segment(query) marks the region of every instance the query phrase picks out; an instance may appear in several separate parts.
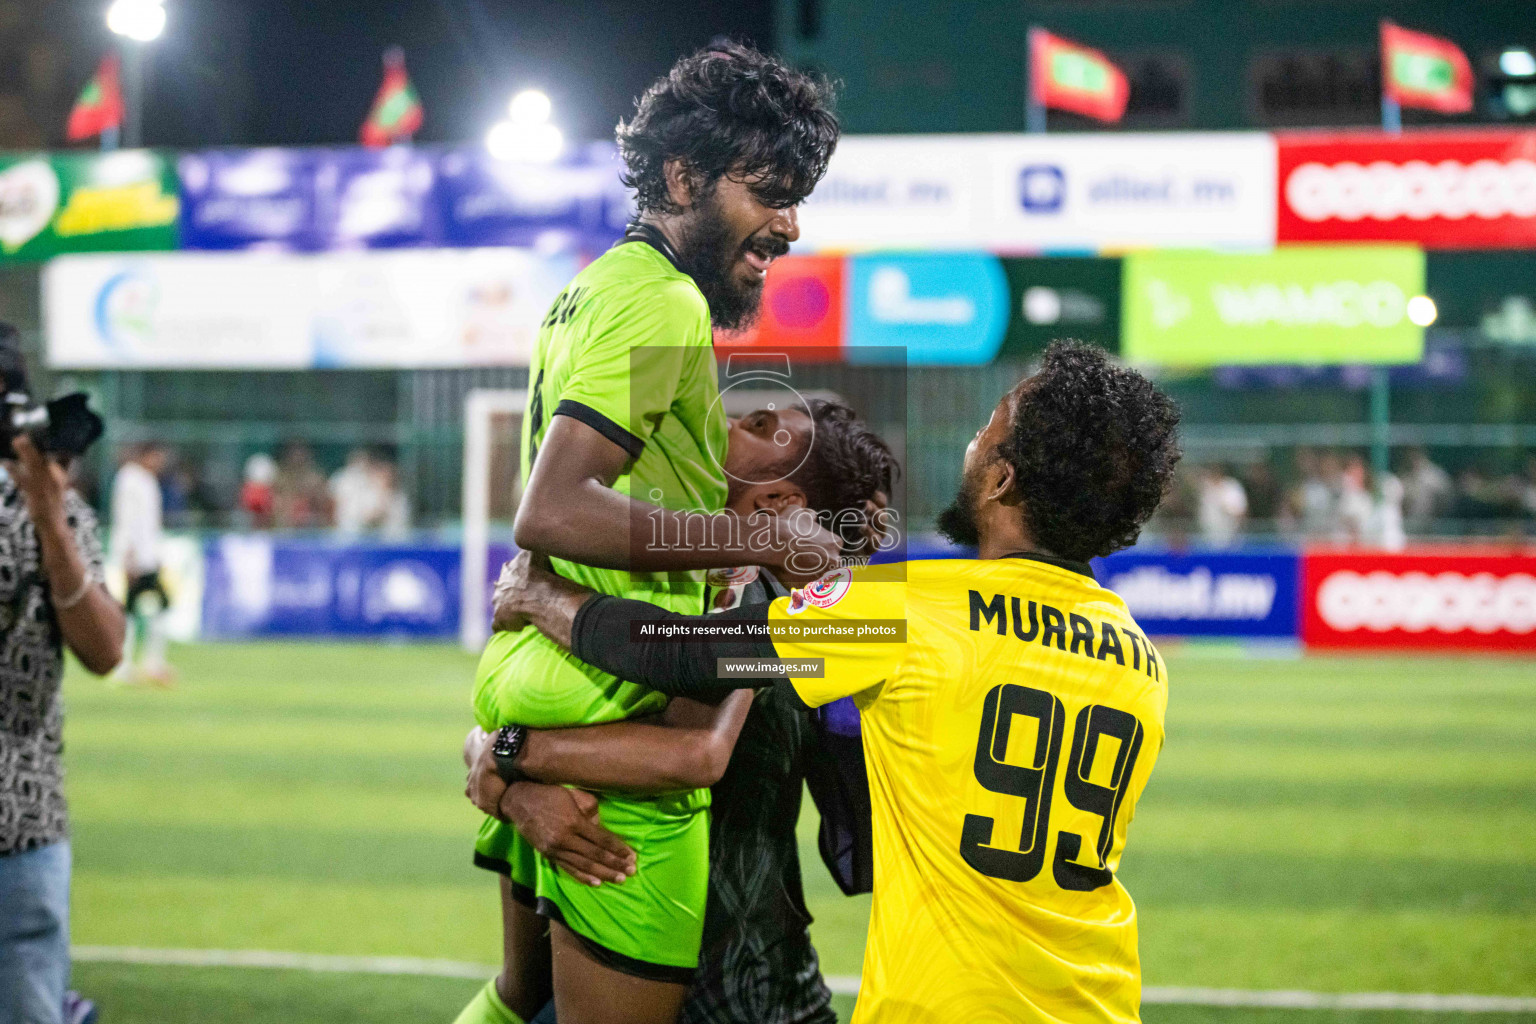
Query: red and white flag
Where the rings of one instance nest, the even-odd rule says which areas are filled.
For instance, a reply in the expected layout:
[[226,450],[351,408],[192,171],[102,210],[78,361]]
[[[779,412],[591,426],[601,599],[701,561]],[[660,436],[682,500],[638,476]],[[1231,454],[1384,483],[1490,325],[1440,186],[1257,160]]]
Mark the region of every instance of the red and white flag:
[[1032,27],[1029,32],[1030,66],[1030,87],[1034,99],[1041,107],[1065,110],[1107,122],[1119,122],[1124,115],[1129,93],[1129,83],[1123,72],[1101,52],[1066,40],[1038,27]]

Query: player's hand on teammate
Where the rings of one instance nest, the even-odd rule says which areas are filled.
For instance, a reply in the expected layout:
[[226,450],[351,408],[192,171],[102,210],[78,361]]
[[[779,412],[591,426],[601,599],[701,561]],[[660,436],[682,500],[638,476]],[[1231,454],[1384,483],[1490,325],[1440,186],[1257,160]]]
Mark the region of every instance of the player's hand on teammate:
[[763,563],[779,570],[778,575],[790,579],[813,579],[841,565],[842,543],[834,533],[822,527],[816,513],[806,508],[799,508],[779,514],[776,518],[772,551],[765,553]]
[[[496,631],[520,631],[529,624],[529,619],[523,610],[526,606],[522,599],[528,589],[535,567],[533,552],[522,551],[503,565],[493,592],[493,611],[492,628]],[[548,564],[547,559],[543,559],[545,568]]]
[[633,851],[599,822],[597,797],[589,792],[533,782],[520,782],[508,787],[496,771],[490,745],[491,734],[476,726],[467,733],[462,753],[468,770],[465,793],[480,811],[512,824],[532,846],[582,883],[596,886],[605,881],[620,883],[636,872],[636,860]]
[[590,589],[565,579],[552,571],[547,556],[523,550],[504,566],[493,593],[493,628],[498,631],[518,631],[530,625],[536,626],[557,643],[569,648],[571,641],[571,627],[576,611],[594,593]]
[[599,797],[587,791],[531,782],[519,782],[504,790],[496,816],[512,823],[525,840],[553,863],[584,884],[598,886],[605,882],[622,883],[636,872],[636,855],[626,844],[601,824],[598,811]]

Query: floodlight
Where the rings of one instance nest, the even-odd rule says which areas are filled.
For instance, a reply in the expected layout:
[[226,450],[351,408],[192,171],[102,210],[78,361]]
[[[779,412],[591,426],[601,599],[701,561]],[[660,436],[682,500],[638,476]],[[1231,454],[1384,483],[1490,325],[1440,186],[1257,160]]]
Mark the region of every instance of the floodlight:
[[1526,49],[1520,48],[1512,48],[1504,51],[1499,57],[1499,66],[1502,73],[1511,77],[1536,77],[1536,56]]
[[1428,327],[1436,321],[1438,314],[1437,306],[1432,298],[1426,295],[1418,295],[1409,299],[1406,304],[1406,311],[1407,317],[1412,324],[1422,327]]
[[542,124],[549,120],[552,109],[551,101],[547,94],[537,89],[526,89],[514,95],[509,104],[509,113],[512,123],[520,125]]
[[106,18],[109,29],[114,33],[139,42],[147,43],[159,37],[165,28],[167,17],[161,0],[116,0],[108,9]]
[[558,158],[563,149],[564,142],[562,133],[556,126],[546,123],[524,124],[508,120],[495,123],[487,133],[485,145],[490,154],[498,160],[537,163],[548,163]]

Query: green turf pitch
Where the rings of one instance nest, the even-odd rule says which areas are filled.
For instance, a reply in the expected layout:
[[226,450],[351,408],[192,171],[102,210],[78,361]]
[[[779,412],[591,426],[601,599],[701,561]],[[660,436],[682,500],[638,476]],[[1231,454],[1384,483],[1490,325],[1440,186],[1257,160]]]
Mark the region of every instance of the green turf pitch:
[[[1172,655],[1168,745],[1138,813],[1121,874],[1138,904],[1147,985],[1536,995],[1536,667],[1520,660],[1317,659],[1265,662]],[[186,647],[175,652],[184,680],[175,692],[112,689],[78,673],[68,679],[67,759],[75,838],[75,940],[78,944],[412,956],[490,962],[498,955],[492,880],[467,863],[476,816],[463,799],[458,747],[469,724],[468,690],[473,658],[447,647],[264,644]],[[244,969],[79,964],[76,980],[106,1006],[105,1024],[219,1020],[261,1022],[450,1020],[474,983]],[[857,973],[868,901],[839,897],[809,844],[804,861],[818,944],[828,973]],[[1390,1024],[1512,1021],[1513,1017],[1147,1007],[1148,1024]]]

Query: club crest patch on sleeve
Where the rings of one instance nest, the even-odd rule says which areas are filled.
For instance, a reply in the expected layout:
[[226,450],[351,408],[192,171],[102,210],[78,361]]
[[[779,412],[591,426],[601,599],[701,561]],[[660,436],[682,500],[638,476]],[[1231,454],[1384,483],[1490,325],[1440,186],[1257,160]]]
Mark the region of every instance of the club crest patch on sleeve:
[[787,609],[788,614],[797,614],[812,606],[824,609],[834,606],[846,595],[851,587],[852,577],[852,569],[844,567],[834,570],[817,580],[803,587],[792,591]]
[[733,568],[708,570],[706,581],[709,586],[721,588],[736,586],[744,586],[758,579],[759,569],[754,565]]

